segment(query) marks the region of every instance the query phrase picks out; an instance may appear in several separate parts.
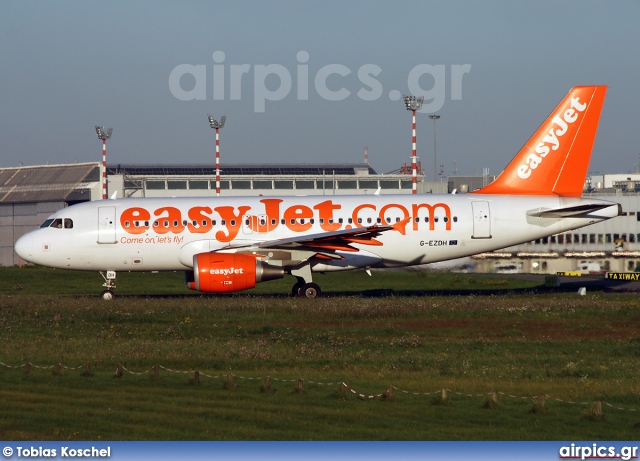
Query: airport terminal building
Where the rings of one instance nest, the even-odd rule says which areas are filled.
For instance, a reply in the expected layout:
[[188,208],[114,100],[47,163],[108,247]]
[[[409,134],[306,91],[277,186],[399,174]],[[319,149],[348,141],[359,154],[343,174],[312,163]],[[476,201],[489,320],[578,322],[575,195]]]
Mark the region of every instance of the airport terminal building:
[[[0,265],[9,266],[22,264],[13,249],[15,241],[28,231],[39,226],[48,216],[61,208],[85,201],[102,199],[101,162],[5,168],[0,169]],[[412,193],[412,174],[379,174],[368,164],[248,164],[236,165],[223,163],[221,167],[220,196],[318,195],[373,194],[380,188],[380,193],[407,194]],[[107,166],[107,193],[109,197],[153,197],[216,196],[216,180],[215,169],[210,165],[153,165],[119,164]],[[429,183],[423,181],[423,175],[418,175],[417,193],[447,193],[447,183]]]
[[[640,175],[594,175],[585,194],[622,204],[623,216],[580,229],[493,252],[474,256],[471,263],[477,272],[501,272],[550,273],[579,270],[583,272],[622,271],[640,270]],[[0,169],[0,265],[7,266],[22,264],[13,250],[14,242],[26,232],[37,227],[51,214],[60,209],[84,201],[102,199],[101,163],[93,162],[67,165],[49,165]],[[339,195],[372,194],[379,190],[381,194],[410,194],[412,190],[412,174],[378,174],[369,164],[265,164],[221,165],[220,196],[321,195]],[[128,197],[216,196],[215,169],[208,165],[108,165],[108,196]],[[417,185],[419,194],[438,193],[464,193],[480,188],[492,181],[495,177],[449,177],[447,182],[427,182],[420,174]]]

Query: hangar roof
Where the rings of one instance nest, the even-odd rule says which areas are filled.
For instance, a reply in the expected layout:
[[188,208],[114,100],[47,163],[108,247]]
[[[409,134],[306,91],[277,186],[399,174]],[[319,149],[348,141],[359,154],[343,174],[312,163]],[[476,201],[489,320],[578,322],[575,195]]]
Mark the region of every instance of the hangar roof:
[[15,203],[65,201],[82,201],[91,199],[90,187],[100,179],[99,170],[100,164],[96,162],[87,163],[6,168],[0,169],[0,202]]
[[[344,175],[356,175],[363,171],[373,175],[377,174],[369,164],[360,164],[226,164],[222,163],[220,168],[224,175],[248,175],[252,176],[265,175],[273,176],[280,175],[291,175],[302,176],[329,174]],[[209,164],[182,164],[164,165],[118,164],[116,165],[108,165],[108,174],[120,174],[146,176],[174,176],[197,175],[210,175],[215,174],[215,165]]]
[[[91,189],[100,179],[100,162],[0,168],[0,203],[13,203],[91,201]],[[375,171],[369,164],[221,164],[221,170],[225,176],[275,176],[284,175],[297,176],[348,175],[377,175]],[[157,176],[211,176],[215,174],[215,165],[207,164],[117,164],[107,166],[108,175]]]

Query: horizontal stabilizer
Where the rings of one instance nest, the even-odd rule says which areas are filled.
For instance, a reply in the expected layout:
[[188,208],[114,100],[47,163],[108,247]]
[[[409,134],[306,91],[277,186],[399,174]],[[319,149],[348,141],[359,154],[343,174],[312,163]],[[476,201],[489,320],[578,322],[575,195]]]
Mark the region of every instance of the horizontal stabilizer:
[[597,204],[589,204],[566,207],[555,209],[549,209],[543,210],[541,209],[528,211],[527,215],[532,217],[553,218],[572,218],[570,217],[578,218],[611,206],[615,204],[605,204],[599,203]]

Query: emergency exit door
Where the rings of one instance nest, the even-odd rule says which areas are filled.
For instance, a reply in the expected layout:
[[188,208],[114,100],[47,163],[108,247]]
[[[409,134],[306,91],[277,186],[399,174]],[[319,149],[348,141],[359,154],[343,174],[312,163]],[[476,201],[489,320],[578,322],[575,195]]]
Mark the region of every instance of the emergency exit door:
[[98,207],[98,243],[103,244],[111,244],[116,243],[115,207],[111,206]]
[[479,239],[491,238],[491,222],[489,202],[485,201],[472,201],[473,219],[473,233],[472,238]]

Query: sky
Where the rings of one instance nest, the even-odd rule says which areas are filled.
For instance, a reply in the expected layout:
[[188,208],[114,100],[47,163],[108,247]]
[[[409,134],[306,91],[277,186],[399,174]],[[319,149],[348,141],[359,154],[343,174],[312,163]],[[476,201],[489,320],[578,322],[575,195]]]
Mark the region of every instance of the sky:
[[[218,120],[225,114],[227,123],[220,131],[221,163],[361,163],[367,145],[370,163],[378,173],[387,173],[411,162],[411,119],[400,96],[407,94],[426,97],[423,107],[417,115],[417,152],[428,179],[433,175],[435,127],[437,169],[448,175],[499,174],[572,86],[598,84],[609,85],[590,167],[591,173],[626,173],[638,171],[640,156],[640,105],[639,2],[538,0],[534,1],[341,1],[260,1],[256,0],[216,1],[10,1],[0,1],[0,167],[102,161],[102,146],[95,133],[95,124],[113,128],[113,136],[107,143],[107,163],[164,164],[215,164],[215,131],[208,126],[207,114]],[[441,115],[435,123],[428,116]]]

